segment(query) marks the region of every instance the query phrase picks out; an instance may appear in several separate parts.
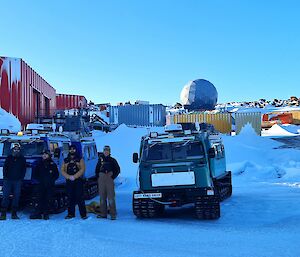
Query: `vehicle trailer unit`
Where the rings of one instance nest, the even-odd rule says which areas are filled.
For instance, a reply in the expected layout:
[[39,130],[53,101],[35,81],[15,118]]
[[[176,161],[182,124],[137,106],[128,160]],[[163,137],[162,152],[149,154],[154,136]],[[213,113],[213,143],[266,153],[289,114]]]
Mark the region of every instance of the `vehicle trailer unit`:
[[[46,133],[48,134],[28,135],[15,135],[11,134],[7,135],[0,135],[0,201],[2,197],[3,175],[3,168],[6,157],[10,154],[11,148],[14,143],[18,143],[25,158],[27,166],[24,180],[22,184],[22,190],[20,200],[20,205],[22,206],[37,207],[37,182],[34,177],[36,167],[38,163],[42,158],[42,152],[46,149],[50,151],[53,157],[53,160],[57,165],[60,171],[64,159],[68,156],[70,144],[75,144],[78,151],[85,162],[86,168],[86,172],[82,178],[85,183],[85,199],[91,199],[97,195],[98,189],[96,181],[95,170],[97,162],[97,154],[95,142],[92,140],[85,140],[73,141],[68,135],[61,133]],[[65,178],[60,174],[60,175],[55,184],[55,188],[53,197],[50,206],[52,213],[58,213],[63,211],[67,208],[68,199],[65,188],[66,182]]]
[[206,124],[201,124],[198,129],[195,128],[183,130],[181,124],[166,125],[166,133],[161,133],[153,132],[141,138],[140,153],[133,153],[133,161],[139,164],[138,179],[139,177],[139,190],[133,192],[133,211],[136,216],[140,218],[148,218],[158,216],[163,213],[165,206],[174,207],[178,207],[188,204],[194,204],[196,217],[200,219],[216,219],[220,217],[220,202],[232,195],[231,172],[226,170],[225,151],[220,134],[215,131],[212,127]]

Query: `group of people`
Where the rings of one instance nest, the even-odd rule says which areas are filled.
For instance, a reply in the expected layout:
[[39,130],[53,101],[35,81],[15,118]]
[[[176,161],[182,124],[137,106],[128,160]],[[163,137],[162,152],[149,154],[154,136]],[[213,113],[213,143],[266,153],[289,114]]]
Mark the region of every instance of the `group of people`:
[[[11,194],[13,195],[11,206],[11,219],[19,219],[17,213],[22,185],[26,172],[26,161],[24,157],[21,153],[21,149],[19,144],[15,144],[12,149],[12,153],[6,158],[3,169],[3,197],[1,205],[1,211],[0,220],[6,220]],[[84,197],[84,181],[85,163],[78,153],[75,145],[71,145],[69,149],[69,155],[65,158],[61,168],[61,173],[66,180],[66,191],[68,198],[68,212],[65,219],[71,219],[75,217],[75,208],[77,204],[78,206],[81,218],[86,220],[87,214]],[[117,161],[111,155],[111,150],[109,146],[104,146],[103,153],[99,154],[99,159],[95,171],[98,181],[98,186],[100,198],[100,211],[96,218],[108,218],[108,212],[112,220],[117,219],[114,184],[114,179],[120,174],[120,168]],[[32,219],[49,219],[50,206],[50,202],[54,192],[55,182],[59,178],[59,173],[57,165],[52,159],[50,151],[45,150],[42,155],[42,159],[38,164],[33,173],[33,177],[38,183],[36,188],[38,199],[36,212],[29,216]]]

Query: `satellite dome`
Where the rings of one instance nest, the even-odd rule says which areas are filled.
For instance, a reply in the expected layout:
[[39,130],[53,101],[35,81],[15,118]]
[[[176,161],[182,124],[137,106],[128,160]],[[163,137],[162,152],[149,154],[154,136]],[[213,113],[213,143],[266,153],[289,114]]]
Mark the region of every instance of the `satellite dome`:
[[185,85],[181,92],[180,98],[182,103],[184,107],[190,110],[212,110],[214,109],[217,102],[218,94],[216,89],[214,85],[208,81],[203,79],[198,79],[196,80],[190,81],[189,83]]

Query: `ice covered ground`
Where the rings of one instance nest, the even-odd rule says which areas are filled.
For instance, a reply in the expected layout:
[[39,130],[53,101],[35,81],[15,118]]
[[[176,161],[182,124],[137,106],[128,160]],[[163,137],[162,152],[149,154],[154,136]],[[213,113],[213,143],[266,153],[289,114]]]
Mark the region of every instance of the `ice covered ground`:
[[[284,143],[273,140],[268,136],[264,137],[256,136],[250,127],[246,127],[240,135],[234,137],[224,136],[228,167],[233,173],[233,196],[221,204],[221,218],[216,221],[203,221],[194,219],[192,206],[181,209],[169,209],[163,218],[148,220],[137,220],[131,212],[131,194],[136,186],[135,182],[137,166],[131,162],[133,152],[138,152],[140,137],[148,132],[144,129],[121,126],[112,133],[106,134],[99,132],[94,134],[99,151],[104,145],[109,144],[112,148],[112,155],[118,159],[122,169],[122,183],[117,189],[118,221],[100,220],[91,215],[88,220],[83,221],[78,218],[66,221],[64,219],[65,213],[53,216],[49,221],[32,221],[28,219],[28,213],[21,212],[21,220],[17,221],[9,220],[0,223],[0,241],[1,257],[16,256],[105,256],[109,257],[120,256],[169,256],[173,257],[192,256],[241,256],[246,257],[283,256],[300,257],[299,241],[300,215],[300,150],[282,147]],[[282,132],[276,132],[278,137]]]

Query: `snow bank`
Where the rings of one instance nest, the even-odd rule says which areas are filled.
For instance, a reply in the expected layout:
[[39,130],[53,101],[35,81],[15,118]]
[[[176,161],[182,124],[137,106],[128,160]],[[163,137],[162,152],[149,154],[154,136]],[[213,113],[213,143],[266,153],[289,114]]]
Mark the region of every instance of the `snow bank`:
[[14,116],[11,114],[0,108],[0,129],[8,129],[12,132],[17,132],[21,130],[21,124],[19,120]]
[[300,126],[298,125],[283,124],[282,126],[281,124],[282,128],[283,128],[289,132],[293,133],[294,134],[300,134]]
[[[296,149],[280,148],[283,144],[270,138],[258,136],[250,124],[247,124],[242,130],[240,134],[236,136],[223,136],[226,154],[227,169],[232,171],[235,183],[246,183],[250,181],[255,181],[275,183],[279,183],[300,181],[300,151]],[[116,130],[111,133],[105,133],[98,131],[93,131],[96,141],[98,151],[102,151],[104,145],[110,145],[112,150],[112,156],[117,159],[121,167],[121,177],[127,181],[126,185],[132,189],[136,188],[136,177],[138,165],[132,162],[132,154],[139,151],[141,137],[152,131],[156,131],[163,132],[163,127],[150,129],[142,128],[131,128],[121,124]]]
[[[227,169],[231,170],[234,176],[238,179],[242,178],[245,182],[254,180],[255,181],[273,182],[278,181],[300,181],[300,151],[296,149],[280,148],[283,144],[266,137],[261,137],[252,132],[252,126],[251,128],[247,125],[238,136],[231,137],[227,136],[223,136],[226,151]],[[283,133],[282,128],[278,128],[279,134],[283,134],[287,135],[290,132]]]
[[[292,125],[294,126],[288,125],[290,126],[286,126],[275,124],[269,129],[265,131],[263,131],[262,135],[265,136],[296,136],[299,130],[299,128],[298,126]],[[298,127],[298,129],[296,128]]]
[[125,178],[131,182],[132,186],[136,185],[135,181],[138,165],[132,162],[132,154],[135,152],[139,152],[140,143],[141,137],[147,134],[151,131],[163,132],[163,127],[139,128],[130,128],[123,124],[117,127],[117,129],[110,133],[105,133],[98,131],[93,131],[93,136],[96,142],[98,152],[102,152],[104,146],[108,144],[111,148],[112,157],[116,158],[121,168],[121,177]]

